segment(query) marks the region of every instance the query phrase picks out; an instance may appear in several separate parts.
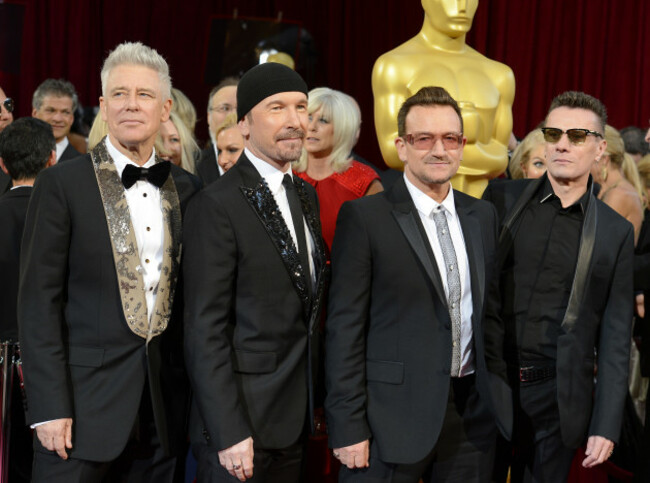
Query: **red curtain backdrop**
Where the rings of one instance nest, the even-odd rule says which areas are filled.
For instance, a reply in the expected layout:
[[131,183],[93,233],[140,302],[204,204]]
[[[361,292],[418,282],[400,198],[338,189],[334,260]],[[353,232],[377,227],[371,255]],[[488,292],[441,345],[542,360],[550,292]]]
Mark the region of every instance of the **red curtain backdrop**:
[[[215,15],[232,15],[235,8],[239,16],[276,18],[280,12],[283,19],[298,21],[313,35],[319,54],[316,81],[309,87],[326,86],[345,91],[357,99],[363,111],[362,136],[356,150],[371,161],[383,167],[374,133],[371,71],[376,57],[417,34],[424,22],[420,0],[138,0],[4,0],[25,6],[20,76],[0,72],[0,86],[17,101],[17,116],[25,116],[31,113],[31,96],[36,86],[47,77],[65,77],[75,85],[83,105],[97,105],[100,92],[99,73],[104,56],[117,44],[126,40],[139,40],[157,49],[169,61],[174,85],[184,91],[194,103],[201,119],[197,131],[200,138],[206,139],[205,109],[210,86],[203,83],[203,70],[210,18]],[[552,96],[567,89],[583,90],[603,100],[609,109],[610,123],[619,129],[628,125],[647,127],[650,111],[650,96],[644,88],[650,84],[650,35],[646,26],[650,5],[646,0],[481,0],[467,42],[479,51],[510,66],[515,74],[514,132],[520,138],[542,120]]]

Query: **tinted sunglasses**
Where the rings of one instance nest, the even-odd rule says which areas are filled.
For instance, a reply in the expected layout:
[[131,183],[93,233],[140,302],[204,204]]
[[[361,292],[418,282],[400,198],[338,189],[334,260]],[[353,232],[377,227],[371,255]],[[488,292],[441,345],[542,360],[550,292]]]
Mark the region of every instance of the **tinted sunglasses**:
[[14,103],[13,99],[9,98],[7,98],[1,103],[0,104],[0,113],[1,113],[3,107],[8,113],[12,113],[14,109]]
[[447,133],[440,135],[435,135],[431,133],[421,132],[420,133],[406,134],[403,138],[406,142],[412,145],[416,149],[430,151],[439,138],[442,142],[445,150],[456,150],[462,145],[463,137],[462,133]]
[[554,144],[560,141],[563,134],[566,133],[569,140],[573,145],[580,145],[584,143],[588,135],[591,135],[602,138],[603,137],[601,133],[587,129],[575,128],[564,131],[558,128],[541,128],[546,142]]

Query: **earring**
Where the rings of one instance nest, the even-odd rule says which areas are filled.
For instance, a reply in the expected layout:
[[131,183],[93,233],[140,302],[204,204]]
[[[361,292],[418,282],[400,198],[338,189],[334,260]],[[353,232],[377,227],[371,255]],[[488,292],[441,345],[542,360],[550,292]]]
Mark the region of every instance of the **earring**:
[[607,180],[608,175],[608,171],[606,166],[602,166],[604,167],[601,170],[601,178],[603,182],[606,182]]

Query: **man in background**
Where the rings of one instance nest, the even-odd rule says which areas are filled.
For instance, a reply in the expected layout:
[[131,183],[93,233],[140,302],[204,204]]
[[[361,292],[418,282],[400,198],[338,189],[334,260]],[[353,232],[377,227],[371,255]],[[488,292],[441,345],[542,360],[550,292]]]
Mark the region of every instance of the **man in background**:
[[[18,290],[20,247],[28,205],[35,179],[40,171],[56,162],[55,153],[55,143],[50,126],[42,121],[29,117],[19,119],[5,128],[0,134],[0,169],[12,179],[12,188],[0,198],[0,268],[0,341],[8,344],[8,350],[16,353],[18,338],[18,331],[16,310]],[[9,482],[31,482],[32,446],[31,432],[26,425],[21,391],[17,380],[18,372],[13,372],[13,388],[8,387],[12,380],[9,376],[4,382],[4,389],[11,393],[11,406],[10,413],[11,433],[9,443]],[[15,370],[10,361],[8,366],[10,371]]]
[[52,128],[56,143],[56,161],[59,162],[74,158],[81,154],[70,143],[67,137],[74,121],[74,114],[78,103],[76,91],[71,83],[62,79],[47,79],[38,86],[33,95],[32,104],[33,109],[32,116],[48,123]]
[[197,166],[197,172],[205,187],[224,174],[224,170],[217,164],[218,154],[219,154],[215,137],[217,128],[222,124],[228,114],[232,112],[236,112],[237,106],[237,97],[236,99],[238,79],[233,77],[227,77],[211,90],[209,97],[207,112],[210,138],[210,145],[203,150],[201,154],[201,158]]

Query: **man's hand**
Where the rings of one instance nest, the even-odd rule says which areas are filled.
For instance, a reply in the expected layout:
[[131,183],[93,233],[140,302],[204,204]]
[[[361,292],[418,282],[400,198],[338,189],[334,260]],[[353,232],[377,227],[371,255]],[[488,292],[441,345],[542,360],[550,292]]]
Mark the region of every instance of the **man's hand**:
[[606,438],[599,436],[589,436],[587,446],[585,453],[588,456],[582,461],[582,466],[586,468],[591,468],[600,464],[607,460],[612,454],[614,447],[614,443]]
[[253,476],[253,441],[252,436],[228,448],[218,452],[220,464],[227,469],[230,474],[242,481]]
[[334,456],[344,465],[346,465],[349,469],[369,467],[369,440],[366,440],[359,443],[341,448],[335,448],[333,451]]
[[72,436],[71,429],[73,421],[72,418],[63,418],[50,421],[40,425],[36,426],[35,430],[40,441],[43,446],[50,451],[56,451],[59,456],[64,460],[68,460],[68,455],[65,448],[72,449]]

